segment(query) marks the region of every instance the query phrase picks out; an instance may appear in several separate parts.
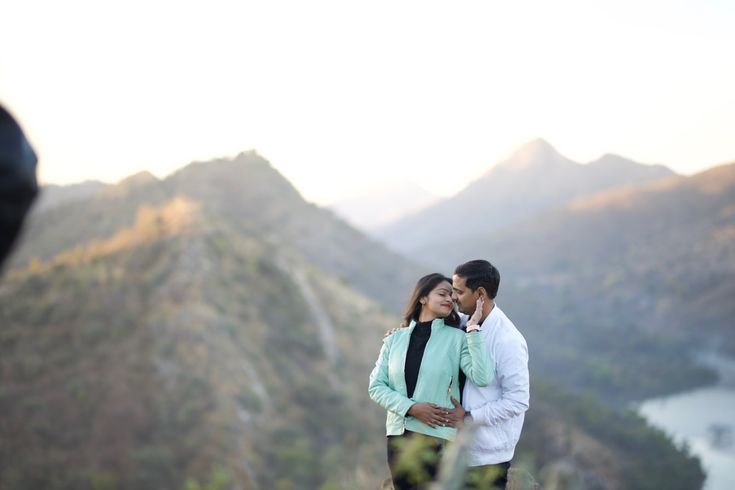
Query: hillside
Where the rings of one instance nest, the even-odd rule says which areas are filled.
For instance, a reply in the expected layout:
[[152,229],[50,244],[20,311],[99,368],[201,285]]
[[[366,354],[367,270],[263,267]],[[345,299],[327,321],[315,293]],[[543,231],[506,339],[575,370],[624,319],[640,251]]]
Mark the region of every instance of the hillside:
[[[690,359],[697,351],[713,349],[735,356],[735,306],[731,299],[735,293],[735,164],[717,167],[690,177],[674,177],[640,187],[620,188],[577,200],[567,206],[495,233],[477,234],[472,240],[458,241],[444,249],[433,249],[432,259],[446,266],[467,257],[489,257],[505,275],[505,290],[501,296],[532,337],[557,347],[543,351],[537,360],[567,385],[633,398],[670,387],[686,387],[712,379],[702,369],[695,367]],[[675,356],[685,368],[672,376],[668,361]]]
[[539,139],[526,144],[457,194],[417,213],[410,215],[376,231],[375,235],[396,250],[408,256],[421,256],[428,246],[443,247],[452,241],[470,238],[476,232],[471,226],[457,225],[475,223],[487,233],[512,225],[537,214],[566,204],[578,197],[621,186],[644,183],[675,175],[672,171],[660,165],[643,165],[615,155],[606,155],[595,161],[582,165],[562,156],[547,142]]
[[[3,419],[0,479],[1,488],[96,488],[99,482],[108,482],[108,488],[182,488],[187,477],[204,482],[216,468],[223,467],[243,488],[277,488],[279,478],[314,489],[328,479],[351,481],[361,472],[374,473],[375,457],[365,456],[362,445],[382,428],[376,408],[355,414],[356,400],[366,398],[361,380],[374,362],[372,351],[351,352],[348,347],[360,341],[378,345],[383,326],[397,321],[380,313],[381,308],[310,267],[251,239],[213,230],[150,238],[131,249],[123,247],[109,254],[61,257],[51,269],[17,274],[1,291],[3,333],[1,366]],[[333,463],[348,470],[334,472]]]
[[[374,488],[385,477],[383,413],[366,395],[367,378],[379,350],[382,331],[398,322],[392,308],[377,301],[390,294],[402,302],[407,295],[394,287],[404,275],[415,281],[415,269],[323,210],[305,203],[289,184],[261,158],[249,152],[231,160],[192,164],[165,180],[133,179],[85,202],[69,202],[34,216],[25,241],[0,289],[0,488],[99,489],[182,489],[196,482],[227,481],[222,488]],[[538,477],[555,474],[555,465],[573,460],[577,472],[597,479],[605,489],[629,489],[637,476],[638,462],[665,453],[667,466],[651,469],[646,480],[662,488],[699,488],[702,480],[701,466],[639,420],[626,419],[599,408],[596,419],[580,422],[567,415],[584,404],[576,398],[554,399],[555,388],[533,391],[527,440],[519,450]],[[548,445],[549,437],[557,432],[574,434],[585,445]],[[606,449],[578,459],[576,452],[592,446]],[[613,424],[620,432],[603,430]],[[533,368],[534,383],[541,378]]]
[[[81,246],[101,236],[108,236],[132,224],[141,205],[160,206],[173,197],[181,195],[206,204],[203,219],[221,220],[235,232],[257,235],[261,241],[290,250],[348,283],[358,290],[394,310],[401,309],[409,291],[419,274],[418,269],[348,225],[331,212],[305,202],[291,184],[273,169],[268,162],[254,152],[247,152],[230,159],[193,163],[161,182],[149,174],[146,178],[130,178],[108,188],[102,196],[91,201],[74,201],[30,216],[28,228],[23,237],[23,244],[12,259],[11,266],[26,265],[31,259],[48,260],[62,251]],[[392,284],[390,291],[385,284]]]

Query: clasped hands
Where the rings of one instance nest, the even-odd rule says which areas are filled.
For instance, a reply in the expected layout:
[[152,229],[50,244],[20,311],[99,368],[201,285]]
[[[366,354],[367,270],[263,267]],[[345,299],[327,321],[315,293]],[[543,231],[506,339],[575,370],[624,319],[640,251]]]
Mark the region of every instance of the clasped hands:
[[409,408],[407,415],[412,416],[423,422],[433,428],[440,427],[450,427],[457,428],[461,427],[464,419],[465,411],[457,399],[451,396],[451,398],[454,408],[441,407],[435,404],[423,402],[416,403]]

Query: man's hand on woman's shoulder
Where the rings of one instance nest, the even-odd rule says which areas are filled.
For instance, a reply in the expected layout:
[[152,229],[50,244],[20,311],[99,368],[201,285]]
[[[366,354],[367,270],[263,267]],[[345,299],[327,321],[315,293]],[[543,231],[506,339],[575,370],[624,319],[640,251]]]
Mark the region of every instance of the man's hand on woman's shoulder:
[[407,326],[405,322],[401,322],[399,326],[388,330],[385,332],[383,338],[385,338],[389,336],[403,328]]

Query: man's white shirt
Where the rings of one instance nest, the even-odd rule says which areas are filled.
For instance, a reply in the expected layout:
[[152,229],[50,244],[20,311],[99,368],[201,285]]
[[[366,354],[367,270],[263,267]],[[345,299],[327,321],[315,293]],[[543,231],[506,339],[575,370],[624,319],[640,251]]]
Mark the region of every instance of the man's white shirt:
[[[522,428],[526,411],[529,407],[530,390],[528,366],[528,351],[525,339],[515,326],[496,304],[491,312],[483,322],[479,333],[483,338],[494,364],[494,379],[488,386],[478,387],[468,379],[464,386],[462,404],[465,410],[470,411],[473,419],[478,425],[474,439],[468,451],[469,466],[476,466],[503,463],[512,459]],[[463,326],[469,317],[461,314]]]

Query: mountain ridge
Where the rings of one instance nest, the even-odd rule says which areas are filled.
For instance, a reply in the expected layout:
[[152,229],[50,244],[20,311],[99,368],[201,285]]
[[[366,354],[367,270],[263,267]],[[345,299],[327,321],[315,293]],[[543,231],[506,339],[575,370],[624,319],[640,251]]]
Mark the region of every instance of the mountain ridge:
[[[230,226],[244,233],[257,234],[275,244],[292,249],[297,254],[352,282],[357,289],[398,311],[404,302],[383,285],[389,283],[407,295],[418,274],[416,267],[349,225],[329,211],[306,202],[294,187],[270,163],[255,152],[242,152],[235,157],[192,163],[162,180],[144,179],[134,185],[123,185],[120,192],[107,193],[90,206],[88,201],[79,200],[29,216],[29,226],[21,240],[23,245],[9,261],[10,268],[24,266],[33,259],[47,261],[61,251],[76,248],[100,236],[113,236],[119,229],[134,226],[139,205],[144,204],[158,208],[174,196],[184,196],[200,203],[206,203],[205,216],[221,216]],[[365,261],[357,261],[345,251],[344,243],[353,243]],[[86,226],[86,222],[95,223],[95,227]]]
[[[667,167],[643,165],[623,158],[603,158],[602,163],[588,164],[579,164],[561,155],[546,141],[539,139],[521,147],[510,156],[493,167],[454,196],[375,231],[375,236],[394,249],[407,256],[421,256],[420,251],[429,243],[445,245],[455,239],[470,238],[476,233],[471,227],[448,226],[460,219],[462,223],[475,223],[486,231],[499,230],[535,215],[566,204],[575,198],[615,187],[626,185],[637,185],[675,175]],[[615,161],[615,172],[609,171]]]

